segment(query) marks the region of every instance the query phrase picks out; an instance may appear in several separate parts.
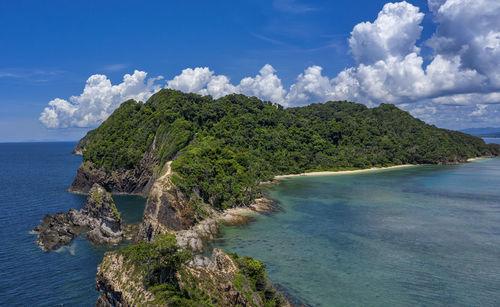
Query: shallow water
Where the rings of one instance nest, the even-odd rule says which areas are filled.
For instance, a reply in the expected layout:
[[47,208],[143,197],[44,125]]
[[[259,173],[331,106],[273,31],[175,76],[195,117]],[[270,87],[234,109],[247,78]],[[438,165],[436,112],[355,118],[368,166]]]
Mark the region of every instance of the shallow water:
[[280,202],[283,212],[256,216],[253,223],[240,227],[223,227],[221,237],[213,244],[230,252],[252,256],[265,262],[270,279],[281,286],[295,301],[313,306],[422,306],[437,305],[500,306],[500,159],[487,159],[461,165],[413,167],[360,174],[313,177],[297,177],[284,180],[282,185],[272,187],[267,196]]
[[[68,193],[66,190],[71,184],[82,158],[70,154],[75,143],[20,143],[16,144],[0,144],[0,306],[22,305],[27,306],[94,306],[98,294],[95,290],[95,273],[104,253],[108,248],[92,245],[83,238],[76,238],[72,244],[55,252],[47,253],[41,251],[34,241],[35,236],[30,232],[47,213],[66,212],[71,208],[81,209],[85,203],[86,196]],[[144,198],[125,196],[114,196],[115,202],[125,222],[134,223],[140,221],[145,203]]]

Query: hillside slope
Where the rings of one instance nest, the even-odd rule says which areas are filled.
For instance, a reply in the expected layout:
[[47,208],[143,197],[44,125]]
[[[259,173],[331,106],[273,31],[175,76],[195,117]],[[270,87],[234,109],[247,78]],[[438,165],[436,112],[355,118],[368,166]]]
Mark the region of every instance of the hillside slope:
[[[85,136],[74,149],[74,154],[83,154],[83,162],[69,191],[85,193],[97,182],[112,193],[140,194],[148,197],[142,223],[138,231],[138,240],[144,241],[129,248],[129,258],[119,258],[120,253],[108,254],[99,268],[98,287],[103,293],[96,304],[100,306],[147,304],[152,301],[167,305],[173,300],[189,302],[229,306],[239,303],[243,305],[270,306],[287,304],[264,278],[244,277],[241,272],[262,272],[263,265],[248,258],[230,257],[218,251],[215,263],[222,259],[232,268],[230,272],[212,265],[200,266],[194,262],[180,269],[177,282],[166,283],[161,280],[157,286],[146,288],[142,282],[123,282],[123,271],[129,261],[145,255],[141,247],[158,244],[158,235],[174,233],[186,247],[200,253],[202,241],[214,236],[217,230],[213,217],[225,209],[238,206],[249,206],[261,193],[260,182],[272,179],[276,175],[314,171],[349,169],[406,164],[436,164],[464,162],[469,158],[480,156],[499,156],[500,145],[486,144],[482,139],[458,132],[441,129],[428,125],[390,104],[370,109],[363,105],[349,102],[330,102],[298,108],[285,109],[278,105],[241,95],[230,95],[219,99],[171,90],[161,90],[145,103],[126,101],[104,122]],[[134,270],[128,270],[130,281],[138,278]],[[117,259],[121,259],[123,267],[110,266]],[[228,289],[230,295],[218,295]]]
[[442,129],[424,123],[392,105],[383,104],[371,109],[363,105],[349,102],[330,102],[303,107],[284,109],[278,105],[241,95],[231,95],[214,100],[209,96],[202,96],[171,90],[161,90],[144,104],[132,100],[125,102],[98,128],[89,132],[77,145],[75,152],[83,153],[83,163],[71,188],[75,192],[86,192],[96,182],[102,185],[109,191],[148,195],[150,189],[167,161],[173,161],[171,165],[174,175],[171,180],[176,191],[183,194],[186,202],[204,202],[218,209],[248,204],[259,193],[258,182],[271,179],[274,175],[313,171],[360,168],[406,164],[439,164],[463,162],[472,157],[499,155],[500,146],[486,143],[479,138],[459,132]]

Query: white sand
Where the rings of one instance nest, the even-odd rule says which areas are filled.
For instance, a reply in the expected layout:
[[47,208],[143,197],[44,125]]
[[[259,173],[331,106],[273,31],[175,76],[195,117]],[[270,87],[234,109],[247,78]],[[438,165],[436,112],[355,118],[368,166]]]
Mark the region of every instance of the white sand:
[[297,174],[279,175],[274,177],[274,179],[278,179],[295,177],[304,176],[318,176],[331,175],[350,174],[361,173],[382,170],[400,168],[411,167],[420,166],[418,165],[410,164],[406,164],[404,165],[400,165],[388,167],[375,167],[367,169],[352,170],[340,171],[328,171],[312,172]]

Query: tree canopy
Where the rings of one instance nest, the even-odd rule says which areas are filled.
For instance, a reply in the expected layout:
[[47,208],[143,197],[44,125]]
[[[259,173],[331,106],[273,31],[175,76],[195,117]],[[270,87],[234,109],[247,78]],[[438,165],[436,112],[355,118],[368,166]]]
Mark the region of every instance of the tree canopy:
[[150,98],[146,103],[126,101],[98,128],[89,132],[77,145],[84,148],[83,159],[108,170],[131,170],[137,168],[145,153],[155,144],[154,155],[156,164],[161,167],[166,161],[173,160],[172,167],[176,174],[172,180],[188,197],[195,194],[217,209],[246,204],[259,193],[258,182],[271,179],[274,175],[315,171],[364,168],[405,164],[433,164],[462,162],[471,157],[500,154],[500,145],[486,144],[478,137],[429,125],[390,104],[383,104],[372,109],[360,104],[343,101],[320,103],[303,107],[287,108],[251,97],[233,94],[215,100],[210,97],[184,93],[173,90],[161,90]]

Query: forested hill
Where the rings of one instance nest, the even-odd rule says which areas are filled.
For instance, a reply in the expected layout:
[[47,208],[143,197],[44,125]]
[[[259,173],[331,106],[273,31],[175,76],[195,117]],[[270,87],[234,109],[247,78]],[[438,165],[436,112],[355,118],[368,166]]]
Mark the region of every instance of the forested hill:
[[247,203],[255,196],[259,182],[270,179],[275,175],[313,171],[361,168],[407,164],[432,164],[462,162],[471,157],[500,154],[500,145],[485,144],[482,139],[459,132],[436,128],[421,121],[392,105],[384,104],[371,109],[361,104],[349,102],[330,102],[288,109],[256,98],[242,95],[231,95],[214,100],[209,96],[202,96],[171,90],[161,90],[144,103],[131,100],[123,103],[109,118],[96,129],[89,132],[79,143],[76,149],[83,149],[83,162],[108,171],[124,171],[137,169],[146,152],[153,152],[155,166],[161,167],[167,161],[173,160],[172,169],[176,174],[173,178],[174,184],[188,197],[195,195],[216,208],[223,208]]

